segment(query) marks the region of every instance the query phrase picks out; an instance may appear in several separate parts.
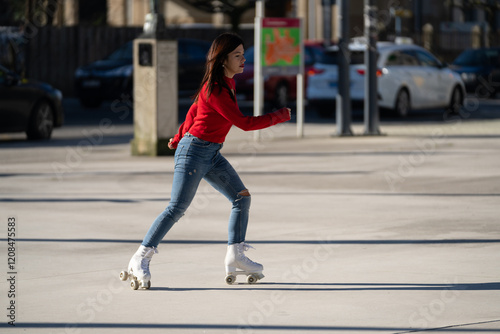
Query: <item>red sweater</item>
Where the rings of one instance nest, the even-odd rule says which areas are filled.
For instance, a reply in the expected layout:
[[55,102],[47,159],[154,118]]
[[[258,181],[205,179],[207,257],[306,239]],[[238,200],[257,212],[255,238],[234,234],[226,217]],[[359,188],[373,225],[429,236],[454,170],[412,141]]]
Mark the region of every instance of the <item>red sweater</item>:
[[[239,109],[237,102],[232,100],[229,91],[224,88],[220,92],[219,87],[215,86],[213,92],[207,100],[206,83],[199,95],[197,103],[193,103],[188,112],[185,121],[181,125],[178,133],[173,137],[172,146],[176,148],[180,140],[187,132],[201,139],[216,143],[223,143],[232,125],[234,125],[245,131],[263,129],[269,127],[278,123],[290,120],[290,114],[286,107],[274,112],[260,116],[244,116]],[[228,85],[234,90],[235,84],[233,78],[224,77]]]

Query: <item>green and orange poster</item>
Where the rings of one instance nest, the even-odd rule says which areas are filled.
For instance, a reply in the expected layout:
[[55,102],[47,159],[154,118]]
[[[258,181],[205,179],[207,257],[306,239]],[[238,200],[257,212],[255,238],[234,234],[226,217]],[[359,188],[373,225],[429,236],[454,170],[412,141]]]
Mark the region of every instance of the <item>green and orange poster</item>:
[[272,71],[284,71],[288,74],[296,74],[299,72],[301,60],[301,24],[300,19],[292,18],[263,18],[262,23],[262,44],[261,48],[262,52],[261,63],[265,72]]

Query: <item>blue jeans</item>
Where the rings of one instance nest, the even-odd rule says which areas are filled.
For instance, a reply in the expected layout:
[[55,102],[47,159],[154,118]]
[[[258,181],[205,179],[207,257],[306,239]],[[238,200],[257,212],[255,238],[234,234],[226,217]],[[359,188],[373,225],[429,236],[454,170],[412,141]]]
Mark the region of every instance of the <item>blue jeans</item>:
[[171,200],[168,206],[156,219],[151,226],[142,243],[145,247],[157,246],[174,224],[182,217],[192,201],[202,178],[227,198],[232,204],[232,209],[229,221],[228,234],[228,245],[245,241],[251,198],[240,194],[246,189],[237,173],[227,160],[220,154],[221,144],[205,141],[187,133],[180,141],[175,153],[175,166],[171,196]]

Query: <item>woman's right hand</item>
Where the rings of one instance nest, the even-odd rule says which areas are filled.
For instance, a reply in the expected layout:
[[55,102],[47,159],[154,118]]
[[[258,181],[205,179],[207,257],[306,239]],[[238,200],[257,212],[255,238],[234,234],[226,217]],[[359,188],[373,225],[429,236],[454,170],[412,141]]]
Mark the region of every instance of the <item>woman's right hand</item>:
[[168,148],[172,150],[176,149],[174,148],[172,143],[173,139],[174,138],[170,138],[169,142],[168,143]]

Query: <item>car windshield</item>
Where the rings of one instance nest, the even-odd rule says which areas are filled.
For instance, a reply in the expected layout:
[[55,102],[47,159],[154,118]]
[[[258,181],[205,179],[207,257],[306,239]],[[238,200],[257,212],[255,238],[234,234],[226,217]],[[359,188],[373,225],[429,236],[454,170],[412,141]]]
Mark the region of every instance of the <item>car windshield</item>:
[[123,45],[107,57],[108,60],[127,60],[132,61],[133,57],[133,42],[129,42]]
[[500,64],[500,50],[496,49],[489,49],[487,50],[469,50],[465,51],[457,57],[453,63],[454,65],[463,66],[477,66],[492,65],[496,65]]
[[[320,63],[331,65],[338,65],[339,53],[338,51],[329,51],[325,53],[324,53],[321,59],[320,58]],[[363,64],[364,62],[364,51],[351,51],[351,60],[350,64],[352,65],[356,65]]]

